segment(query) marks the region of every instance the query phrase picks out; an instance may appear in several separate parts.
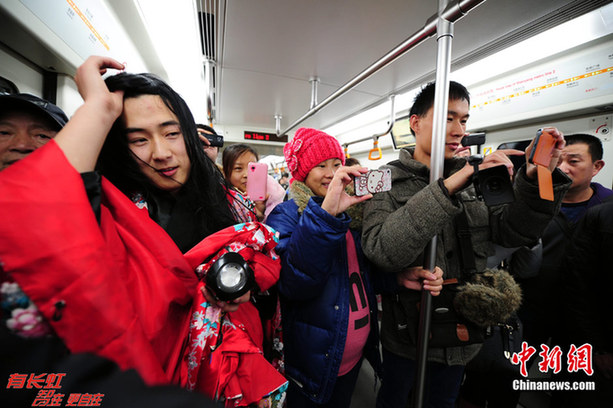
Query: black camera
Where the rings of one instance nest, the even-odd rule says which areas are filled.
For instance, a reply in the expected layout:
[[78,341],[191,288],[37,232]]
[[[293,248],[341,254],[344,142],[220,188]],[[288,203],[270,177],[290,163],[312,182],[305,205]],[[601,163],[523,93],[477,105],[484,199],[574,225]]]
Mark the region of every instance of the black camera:
[[486,133],[482,132],[480,133],[469,134],[463,137],[461,141],[462,146],[471,146],[475,145],[479,146],[484,144],[486,139]]
[[217,299],[224,301],[236,299],[255,288],[256,284],[253,270],[240,254],[233,252],[227,252],[214,262],[207,273],[205,279],[207,289],[214,294]]
[[[213,147],[223,147],[224,143],[224,139],[223,136],[218,135],[214,134],[210,134],[205,132],[199,131],[199,135],[203,136],[210,142],[210,146]],[[203,147],[207,147],[207,145],[203,142],[202,141]]]
[[476,185],[478,184],[480,192],[483,197],[485,204],[489,206],[493,206],[503,204],[510,203],[515,200],[512,183],[507,167],[503,165],[499,165],[494,167],[479,171],[475,181]]
[[478,197],[484,201],[487,206],[492,206],[509,203],[515,200],[511,179],[506,166],[500,165],[483,170],[479,170],[478,167],[483,161],[483,156],[479,155],[473,155],[468,158],[468,162],[474,167],[473,182]]

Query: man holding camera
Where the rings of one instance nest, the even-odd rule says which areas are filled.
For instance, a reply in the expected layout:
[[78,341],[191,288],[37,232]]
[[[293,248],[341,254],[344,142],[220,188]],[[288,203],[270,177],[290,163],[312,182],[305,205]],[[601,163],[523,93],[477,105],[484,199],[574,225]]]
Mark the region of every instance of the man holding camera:
[[564,198],[559,212],[552,220],[542,235],[543,249],[542,263],[537,276],[523,281],[524,299],[520,316],[524,324],[524,338],[531,344],[546,343],[551,335],[555,341],[564,341],[567,334],[566,316],[559,312],[566,302],[563,293],[561,272],[564,266],[563,262],[577,224],[589,208],[600,204],[608,197],[613,195],[613,191],[592,180],[604,166],[602,143],[598,137],[587,134],[573,134],[564,137],[566,143],[557,167],[572,180],[572,184]]
[[[474,169],[465,158],[453,158],[466,132],[466,125],[469,115],[470,96],[465,87],[455,82],[450,82],[445,148],[444,177],[431,183],[429,179],[433,117],[434,83],[428,84],[416,97],[410,112],[411,131],[416,137],[416,147],[401,149],[398,161],[386,166],[392,170],[392,190],[377,194],[365,204],[363,239],[362,245],[366,256],[384,272],[398,273],[423,264],[425,246],[437,235],[436,265],[442,269],[445,279],[461,279],[466,268],[460,257],[474,258],[474,268],[478,274],[485,270],[487,257],[494,253],[493,243],[509,247],[534,244],[559,207],[562,198],[571,181],[555,167],[564,144],[562,134],[554,128],[545,129],[555,138],[555,146],[549,170],[553,172],[554,201],[540,200],[535,165],[528,163],[516,175],[514,185],[515,202],[489,208],[479,200],[471,183]],[[420,292],[399,289],[382,295],[383,312],[381,334],[383,349],[384,371],[382,385],[377,400],[377,408],[405,406],[416,375],[416,350]],[[457,397],[465,365],[479,352],[480,344],[438,347],[428,349],[427,385],[426,395],[431,406],[453,407]],[[479,167],[480,171],[501,165],[505,166],[510,178],[514,167],[507,155],[524,155],[520,150],[499,150],[485,157]],[[471,254],[466,254],[457,235],[456,221],[465,213],[471,244]]]
[[[538,345],[550,342],[550,346],[559,346],[566,351],[578,331],[586,326],[586,322],[599,314],[578,316],[571,311],[585,303],[599,303],[601,298],[595,291],[587,292],[585,286],[589,280],[588,269],[580,268],[576,262],[572,269],[573,274],[565,276],[564,271],[568,270],[570,262],[566,257],[573,245],[587,245],[580,240],[590,237],[591,243],[597,243],[589,251],[574,255],[570,261],[581,259],[587,261],[582,265],[589,265],[593,262],[605,265],[602,259],[590,261],[587,255],[604,247],[597,235],[603,227],[594,221],[588,231],[577,234],[578,225],[590,208],[600,205],[613,195],[613,191],[592,180],[604,166],[602,141],[597,137],[589,134],[579,133],[565,136],[566,145],[559,160],[558,168],[572,180],[572,184],[563,199],[560,211],[551,221],[542,236],[543,250],[541,266],[537,276],[521,281],[524,297],[519,315],[524,325],[524,339],[530,344]],[[571,401],[576,398],[580,401],[592,393],[580,393],[558,392],[552,394],[552,406],[572,406]],[[518,256],[525,256],[525,250],[521,249]],[[598,406],[595,404],[585,404],[581,406]],[[608,284],[601,287],[609,288]],[[605,326],[601,320],[600,325]]]
[[202,124],[197,124],[196,127],[206,155],[215,163],[216,163],[219,150],[219,147],[223,147],[224,140],[222,136],[218,135],[216,131],[212,127]]

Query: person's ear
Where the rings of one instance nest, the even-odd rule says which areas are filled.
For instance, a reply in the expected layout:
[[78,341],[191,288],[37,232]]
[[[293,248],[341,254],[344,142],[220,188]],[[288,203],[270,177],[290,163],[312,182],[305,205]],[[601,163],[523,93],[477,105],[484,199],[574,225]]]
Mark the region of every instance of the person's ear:
[[600,170],[604,167],[605,163],[603,160],[596,160],[593,165],[593,173],[592,177],[596,176]]
[[409,119],[410,128],[412,129],[415,134],[417,135],[420,124],[420,116],[413,114]]

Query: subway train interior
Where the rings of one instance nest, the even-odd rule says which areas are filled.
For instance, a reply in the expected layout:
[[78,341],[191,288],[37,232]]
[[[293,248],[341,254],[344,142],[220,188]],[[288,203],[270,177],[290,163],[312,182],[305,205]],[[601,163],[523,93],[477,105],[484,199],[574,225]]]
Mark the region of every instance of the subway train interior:
[[[448,78],[466,86],[471,95],[468,132],[485,134],[485,142],[472,148],[472,153],[490,154],[502,144],[533,139],[538,129],[553,125],[566,134],[579,132],[593,134],[603,142],[605,166],[594,180],[609,188],[613,187],[613,5],[611,0],[427,0],[172,0],[0,0],[0,78],[3,92],[28,92],[58,104],[70,118],[82,103],[74,78],[77,68],[91,55],[105,55],[124,63],[127,72],[151,72],[168,82],[186,101],[197,123],[209,123],[224,138],[225,146],[244,142],[255,148],[275,179],[287,170],[282,148],[300,127],[318,128],[337,138],[347,155],[358,159],[364,167],[375,169],[398,157],[398,150],[415,142],[408,125],[408,113],[416,93],[443,69],[437,62],[437,17],[446,17],[450,50]],[[375,406],[372,373],[364,367],[353,397],[355,407]],[[519,406],[533,408],[545,406],[548,396],[544,391],[523,394]]]

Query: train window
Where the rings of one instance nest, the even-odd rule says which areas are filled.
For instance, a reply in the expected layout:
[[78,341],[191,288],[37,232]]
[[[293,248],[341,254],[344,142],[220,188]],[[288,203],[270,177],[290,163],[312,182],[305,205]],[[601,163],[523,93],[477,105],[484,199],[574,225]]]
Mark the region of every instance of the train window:
[[395,150],[405,147],[410,147],[415,145],[415,138],[411,132],[409,119],[408,115],[400,118],[396,120],[393,127],[391,131],[392,141]]
[[[502,149],[514,149],[524,151],[527,147],[530,144],[531,140],[523,140],[519,141],[515,141],[511,142],[503,143],[498,146],[497,150]],[[513,164],[515,171],[516,173],[519,169],[526,161],[525,156],[508,156]]]
[[525,150],[531,141],[532,140],[522,140],[520,141],[516,141],[503,143],[499,145],[497,149],[514,149],[518,150],[525,151]]

